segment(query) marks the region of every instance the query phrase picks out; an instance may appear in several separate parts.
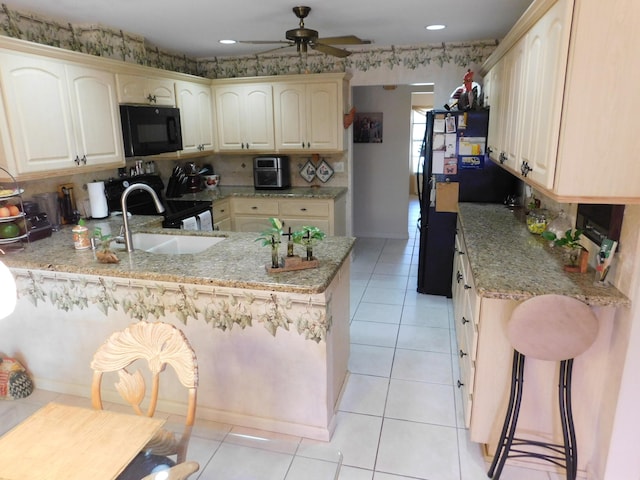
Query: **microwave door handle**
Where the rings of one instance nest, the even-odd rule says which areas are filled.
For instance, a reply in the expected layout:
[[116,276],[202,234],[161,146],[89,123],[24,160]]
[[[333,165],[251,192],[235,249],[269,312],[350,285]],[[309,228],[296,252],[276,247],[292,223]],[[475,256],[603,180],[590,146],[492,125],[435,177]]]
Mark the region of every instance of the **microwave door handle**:
[[175,118],[171,117],[167,119],[167,133],[169,141],[174,143],[176,142],[178,137],[177,132],[177,127]]

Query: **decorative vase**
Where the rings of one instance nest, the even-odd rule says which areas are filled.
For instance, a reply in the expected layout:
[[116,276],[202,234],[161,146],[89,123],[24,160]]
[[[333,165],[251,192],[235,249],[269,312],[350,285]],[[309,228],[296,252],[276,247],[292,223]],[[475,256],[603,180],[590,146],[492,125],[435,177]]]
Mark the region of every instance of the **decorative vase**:
[[272,268],[279,268],[279,261],[278,248],[278,244],[277,242],[273,242],[271,248],[271,256]]

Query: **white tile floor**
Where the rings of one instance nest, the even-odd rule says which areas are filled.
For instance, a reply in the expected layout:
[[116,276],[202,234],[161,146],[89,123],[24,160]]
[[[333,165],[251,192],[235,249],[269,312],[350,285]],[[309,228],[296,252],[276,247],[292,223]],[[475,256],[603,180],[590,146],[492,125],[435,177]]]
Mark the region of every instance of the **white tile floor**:
[[[457,363],[451,301],[443,297],[418,294],[416,290],[418,243],[416,224],[419,213],[417,202],[412,200],[409,213],[409,240],[358,239],[355,246],[351,274],[351,337],[350,376],[339,406],[337,427],[331,441],[327,443],[228,426],[206,421],[198,421],[190,442],[189,457],[201,464],[200,472],[190,478],[236,480],[331,480],[338,462],[338,450],[344,457],[339,480],[398,480],[407,478],[429,480],[485,480],[487,467],[478,445],[469,442],[464,427],[458,390],[455,386]],[[37,390],[28,399],[0,402],[0,434],[9,429],[42,405],[52,400],[89,406],[89,400]],[[505,480],[559,480],[564,476],[507,465],[501,478]]]

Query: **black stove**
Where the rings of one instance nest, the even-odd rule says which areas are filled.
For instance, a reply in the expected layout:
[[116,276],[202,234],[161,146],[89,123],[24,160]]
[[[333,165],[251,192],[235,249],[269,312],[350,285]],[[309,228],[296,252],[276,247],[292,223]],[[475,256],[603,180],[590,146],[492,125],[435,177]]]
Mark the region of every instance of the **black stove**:
[[[105,192],[108,207],[110,212],[121,211],[120,201],[122,194],[127,187],[136,183],[142,183],[151,187],[157,194],[165,208],[163,224],[163,228],[181,228],[182,221],[190,217],[196,216],[207,211],[211,211],[211,201],[195,200],[164,199],[164,184],[160,176],[147,174],[108,180],[105,184]],[[140,215],[159,215],[149,193],[143,190],[136,190],[129,193],[127,200],[127,209],[131,214]]]

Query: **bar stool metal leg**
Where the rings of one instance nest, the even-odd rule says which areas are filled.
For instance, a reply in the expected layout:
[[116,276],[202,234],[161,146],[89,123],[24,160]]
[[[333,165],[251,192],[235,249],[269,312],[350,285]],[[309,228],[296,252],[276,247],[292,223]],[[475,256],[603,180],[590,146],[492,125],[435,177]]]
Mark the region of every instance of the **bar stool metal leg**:
[[[495,455],[487,475],[494,480],[499,480],[507,458],[511,457],[532,457],[542,459],[566,468],[566,480],[576,480],[577,474],[577,454],[575,430],[573,420],[571,402],[571,383],[573,359],[563,360],[560,364],[558,395],[561,425],[563,434],[563,446],[544,442],[515,438],[515,434],[523,390],[525,356],[514,349],[510,395],[507,412]],[[551,453],[547,454],[522,450],[521,447],[526,445],[548,449]],[[560,457],[553,454],[560,454],[564,456]],[[561,459],[565,462],[563,466]]]
[[571,383],[573,359],[569,359],[560,362],[559,395],[560,416],[562,425],[565,451],[567,480],[575,480],[577,475],[577,456],[576,439],[572,413],[571,392]]
[[514,349],[510,395],[507,412],[495,455],[488,473],[488,477],[497,480],[499,479],[513,442],[518,418],[522,395],[524,371],[525,356]]

